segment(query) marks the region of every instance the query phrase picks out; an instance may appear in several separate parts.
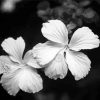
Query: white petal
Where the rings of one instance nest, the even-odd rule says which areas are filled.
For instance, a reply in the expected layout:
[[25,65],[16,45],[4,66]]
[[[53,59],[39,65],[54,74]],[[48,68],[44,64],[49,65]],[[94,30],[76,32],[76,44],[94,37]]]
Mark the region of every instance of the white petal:
[[69,48],[73,50],[78,51],[82,49],[90,49],[97,48],[98,47],[100,42],[97,35],[95,35],[92,31],[92,30],[87,27],[84,27],[77,29],[73,35],[71,39],[69,44]]
[[39,63],[39,64],[44,65],[50,62],[56,55],[63,47],[58,44],[57,44],[53,42],[47,42],[45,43],[41,43],[37,44],[34,48],[33,46],[33,55]]
[[17,38],[16,40],[12,38],[8,38],[3,41],[1,45],[4,50],[10,55],[12,60],[16,62],[19,62],[20,63],[22,59],[23,52],[25,48],[25,43],[22,37]]
[[64,54],[59,54],[61,53],[57,54],[57,55],[53,61],[49,63],[47,67],[45,69],[45,75],[52,79],[57,79],[58,78],[63,79],[66,75],[68,70],[67,65],[65,61]]
[[27,52],[26,53],[24,57],[24,62],[28,65],[34,68],[41,68],[34,58],[33,55],[32,51],[30,50]]
[[5,90],[7,90],[9,94],[15,96],[18,92],[20,89],[21,89],[26,92],[33,93],[38,92],[43,88],[42,84],[42,80],[40,76],[40,75],[37,74],[36,71],[29,69],[26,68],[22,69],[12,70],[6,73],[5,72],[1,78],[0,84],[1,83]]
[[39,74],[38,74],[33,70],[26,68],[22,70],[18,73],[17,77],[19,81],[19,85],[20,89],[21,89],[26,92],[33,93],[38,92],[43,88],[42,83],[42,79]]
[[11,71],[11,72],[6,73],[5,72],[1,78],[1,81],[0,81],[5,90],[7,90],[7,92],[11,95],[15,96],[18,92],[19,90],[18,81],[16,77],[16,73]]
[[8,71],[11,67],[13,64],[13,63],[8,56],[0,56],[0,74],[1,74]]
[[69,43],[68,42],[68,31],[65,25],[62,21],[58,20],[49,20],[48,22],[44,23],[43,22],[43,26],[41,30],[44,37],[48,39],[49,40],[53,41],[54,42],[65,44]]
[[66,61],[68,65],[68,67],[72,74],[74,75],[76,81],[77,80],[78,80],[86,76],[90,70],[91,65],[90,67],[91,62],[87,56],[85,54],[78,52],[68,51],[67,49],[66,54]]

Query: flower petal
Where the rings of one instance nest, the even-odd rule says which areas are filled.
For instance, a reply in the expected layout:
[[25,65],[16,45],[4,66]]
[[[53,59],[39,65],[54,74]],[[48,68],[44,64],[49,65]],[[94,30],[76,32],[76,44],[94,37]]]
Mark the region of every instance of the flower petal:
[[30,70],[32,69],[25,68],[23,69],[12,70],[6,73],[5,72],[1,78],[1,81],[0,81],[5,90],[7,90],[9,94],[15,96],[18,92],[20,89],[21,89],[26,92],[33,93],[38,92],[43,88],[42,84],[42,80],[40,76],[40,75],[37,74],[36,71]]
[[39,74],[38,74],[34,71],[30,69],[26,68],[22,70],[18,73],[17,77],[19,81],[19,85],[20,89],[21,89],[26,92],[33,93],[38,92],[43,88],[42,83],[42,79]]
[[44,43],[40,43],[38,44],[34,47],[33,48],[33,55],[39,63],[39,64],[44,65],[50,62],[56,55],[56,54],[64,47],[56,43],[48,41],[49,42]]
[[69,43],[68,42],[68,31],[65,25],[62,21],[58,20],[49,20],[48,22],[44,23],[43,22],[43,26],[41,30],[44,37],[48,39],[49,40],[53,41],[54,42],[65,44]]
[[73,50],[78,51],[82,49],[90,49],[97,48],[98,47],[100,42],[97,35],[96,35],[91,31],[92,30],[87,27],[81,27],[83,28],[78,28],[80,29],[76,30],[71,39],[69,44],[69,48]]
[[0,74],[1,74],[8,71],[11,67],[10,67],[13,63],[8,56],[0,56]]
[[4,73],[2,77],[1,76],[1,81],[0,82],[4,88],[6,91],[7,89],[7,92],[11,95],[15,96],[18,92],[19,91],[18,80],[17,80],[15,71],[9,71],[11,72]]
[[12,38],[8,38],[3,41],[1,45],[4,50],[10,55],[12,60],[16,62],[19,62],[20,63],[22,59],[23,52],[25,48],[25,43],[22,37],[17,38],[16,40]]
[[66,61],[68,65],[68,67],[72,74],[74,75],[76,81],[77,80],[78,80],[86,76],[90,70],[91,65],[90,67],[91,62],[88,57],[84,54],[79,52],[75,52],[67,50],[66,53]]
[[41,68],[34,58],[33,55],[32,50],[28,50],[30,51],[27,51],[24,57],[24,62],[28,65],[34,68]]
[[52,79],[57,79],[58,78],[63,79],[66,75],[68,70],[67,65],[65,61],[64,54],[59,53],[58,55],[57,53],[57,55],[53,61],[49,63],[47,67],[45,69],[45,75]]

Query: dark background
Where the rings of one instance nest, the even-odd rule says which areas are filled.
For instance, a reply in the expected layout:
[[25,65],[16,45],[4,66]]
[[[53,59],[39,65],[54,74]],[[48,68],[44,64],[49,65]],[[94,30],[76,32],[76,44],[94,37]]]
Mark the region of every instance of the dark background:
[[[98,49],[88,50],[87,49],[85,53],[88,55],[92,62],[92,67],[90,73],[83,79],[79,81],[75,81],[74,78],[70,72],[68,72],[67,76],[62,80],[59,79],[55,81],[56,80],[52,80],[45,76],[43,72],[41,71],[39,71],[43,79],[44,83],[43,82],[44,87],[43,90],[36,94],[30,94],[20,91],[15,97],[11,96],[3,89],[1,85],[0,86],[0,99],[3,100],[7,99],[9,100],[87,100],[100,100],[100,58],[100,48],[96,48]],[[9,37],[18,38],[16,37],[22,36],[24,39],[26,43],[26,47],[25,52],[30,49],[35,45],[40,42],[44,42],[47,40],[42,36],[41,31],[42,23],[44,22],[42,19],[37,16],[37,6],[40,1],[41,0],[28,0],[30,1],[25,0],[25,1],[18,3],[14,12],[10,13],[8,13],[0,12],[0,44],[5,38]],[[97,33],[100,37],[100,24],[99,20],[96,24],[93,23],[89,24],[83,24],[83,26],[85,25],[91,28],[96,35]],[[96,10],[98,14],[100,14],[99,9],[100,9],[99,5],[100,6],[98,2],[94,3],[91,4],[91,7]],[[56,6],[59,4],[51,0],[47,0],[52,4],[50,5]],[[6,54],[2,49],[0,46],[0,54],[2,55]],[[36,96],[40,96],[42,98],[40,99]]]

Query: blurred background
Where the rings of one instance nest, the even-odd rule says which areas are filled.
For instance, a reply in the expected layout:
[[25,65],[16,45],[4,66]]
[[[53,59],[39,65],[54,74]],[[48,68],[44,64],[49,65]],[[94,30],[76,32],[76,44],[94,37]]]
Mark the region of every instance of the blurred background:
[[[24,39],[26,43],[26,47],[25,52],[30,49],[35,45],[40,42],[44,42],[47,40],[42,36],[41,31],[42,23],[50,19],[59,19],[63,21],[68,29],[70,35],[68,36],[71,36],[74,31],[78,28],[83,26],[87,26],[91,28],[94,33],[100,36],[100,0],[1,0],[0,3],[0,44],[5,38],[9,37],[18,38],[16,37],[22,36]],[[35,94],[30,94],[20,91],[15,97],[11,96],[3,89],[1,85],[0,86],[0,99],[3,100],[7,99],[10,100],[100,100],[100,47],[92,50],[87,50],[83,51],[84,53],[88,55],[92,62],[92,67],[89,74],[83,79],[79,81],[75,81],[74,78],[69,71],[67,75],[64,79],[61,80],[59,79],[55,81],[50,79],[44,75],[43,71],[39,70],[39,74],[42,76],[44,83],[43,82],[44,89],[39,92]],[[0,54],[2,55],[6,54],[2,49],[0,46]]]

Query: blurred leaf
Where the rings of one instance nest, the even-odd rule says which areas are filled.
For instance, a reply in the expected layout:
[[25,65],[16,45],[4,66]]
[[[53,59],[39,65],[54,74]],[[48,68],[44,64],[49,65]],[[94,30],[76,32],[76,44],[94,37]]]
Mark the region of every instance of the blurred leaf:
[[80,6],[84,7],[89,5],[91,3],[90,0],[83,0],[85,1],[81,1],[80,4],[79,2]]

